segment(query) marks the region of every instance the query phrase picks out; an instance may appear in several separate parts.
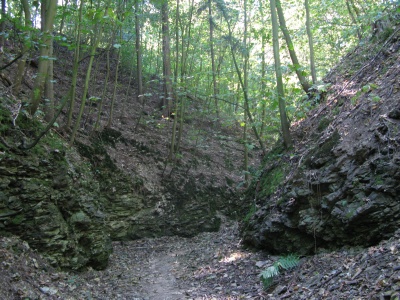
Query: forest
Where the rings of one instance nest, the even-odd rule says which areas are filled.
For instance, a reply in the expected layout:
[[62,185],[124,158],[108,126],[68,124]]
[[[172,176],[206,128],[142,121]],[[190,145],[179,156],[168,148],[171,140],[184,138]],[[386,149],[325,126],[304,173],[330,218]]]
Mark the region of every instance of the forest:
[[[321,79],[338,61],[342,56],[358,42],[384,27],[385,17],[397,4],[390,1],[366,1],[360,4],[353,1],[324,1],[310,4],[306,1],[274,2],[255,2],[193,1],[170,3],[166,1],[141,2],[137,1],[80,1],[10,1],[2,0],[2,50],[7,40],[12,39],[18,50],[13,53],[2,52],[18,63],[18,72],[8,81],[13,84],[12,95],[19,95],[26,63],[34,56],[38,69],[31,95],[27,95],[23,107],[31,116],[41,112],[49,122],[65,101],[69,116],[65,126],[72,129],[71,144],[82,121],[83,108],[88,101],[99,105],[95,127],[112,125],[114,101],[134,101],[131,89],[136,88],[135,100],[144,104],[154,91],[149,91],[149,87],[160,83],[164,91],[158,95],[160,108],[166,117],[176,116],[174,126],[181,126],[185,112],[193,101],[199,108],[199,112],[214,116],[216,123],[225,127],[239,122],[243,130],[245,147],[259,147],[265,155],[266,147],[283,132],[285,147],[291,147],[289,124],[302,119],[313,106],[320,101],[328,87]],[[58,82],[53,77],[53,64],[58,64],[52,48],[53,43],[74,52],[73,64],[69,80],[70,89],[63,95],[53,96]],[[105,86],[112,85],[117,90],[119,81],[129,79],[125,99],[118,99],[95,86],[97,66],[100,60],[107,63]],[[85,85],[81,96],[76,95],[78,72],[85,72]],[[100,124],[100,116],[106,99],[111,102],[106,124]],[[179,137],[172,136],[169,159],[178,154]],[[247,131],[256,138],[256,146],[246,140]],[[78,114],[73,114],[76,101],[80,107]],[[83,71],[78,67],[84,63],[87,70]],[[124,79],[117,78],[122,71]]]
[[1,299],[398,299],[400,220],[400,97],[399,93],[400,3],[392,0],[266,1],[238,0],[151,0],[82,1],[72,0],[1,0],[0,47],[0,258],[4,267],[0,272]]

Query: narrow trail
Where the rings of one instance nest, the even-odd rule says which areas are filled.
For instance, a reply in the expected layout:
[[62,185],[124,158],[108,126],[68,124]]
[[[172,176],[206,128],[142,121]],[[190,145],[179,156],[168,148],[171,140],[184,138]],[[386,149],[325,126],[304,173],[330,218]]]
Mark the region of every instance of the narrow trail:
[[193,238],[171,237],[114,243],[114,252],[111,257],[109,267],[103,272],[92,271],[79,275],[82,282],[96,282],[97,289],[91,288],[91,299],[149,300],[202,299],[264,299],[263,294],[265,295],[260,282],[259,275],[260,270],[256,265],[257,260],[266,262],[266,255],[259,252],[252,253],[241,248],[236,223],[231,222],[225,224],[219,232],[203,233]]
[[144,267],[143,273],[147,275],[143,282],[142,287],[144,294],[143,300],[147,298],[157,300],[167,300],[180,299],[184,298],[184,290],[179,289],[177,285],[177,281],[174,275],[174,268],[178,267],[178,263],[176,259],[174,259],[175,254],[168,251],[162,251],[158,252],[153,252],[149,261],[148,267]]
[[53,268],[35,251],[30,248],[28,244],[15,237],[0,237],[0,259],[2,267],[0,271],[0,299],[93,300],[169,300],[182,299],[203,300],[207,299],[220,300],[238,299],[273,300],[289,299],[296,300],[353,299],[400,299],[400,229],[393,237],[367,249],[345,248],[331,252],[322,252],[316,255],[302,258],[298,268],[281,273],[269,290],[263,290],[259,276],[260,272],[272,264],[277,258],[258,252],[251,252],[241,248],[237,225],[233,222],[225,222],[219,232],[203,233],[193,238],[169,237],[114,243],[114,250],[108,268],[103,271],[88,270],[81,273],[60,271]]

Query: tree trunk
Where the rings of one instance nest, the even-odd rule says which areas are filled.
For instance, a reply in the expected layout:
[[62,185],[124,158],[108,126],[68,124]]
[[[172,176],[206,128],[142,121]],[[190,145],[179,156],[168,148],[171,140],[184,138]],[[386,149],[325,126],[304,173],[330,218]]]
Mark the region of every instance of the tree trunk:
[[66,11],[68,7],[69,0],[66,0],[64,5],[63,6],[63,10],[62,17],[60,23],[59,34],[63,34],[63,27],[64,27]]
[[261,50],[262,48],[261,75],[261,94],[262,104],[261,121],[260,134],[260,138],[263,139],[264,137],[265,124],[266,110],[266,81],[266,55],[265,50],[266,38],[265,33],[262,33],[262,45]]
[[106,76],[104,82],[103,90],[101,96],[99,108],[97,112],[97,116],[96,121],[94,128],[97,131],[100,125],[100,119],[104,104],[104,100],[106,99],[108,82],[109,81],[110,69],[110,48],[112,47],[109,47],[109,48],[106,55]]
[[246,115],[247,117],[246,113],[243,117],[244,119],[243,135],[244,151],[244,157],[243,166],[245,177],[245,187],[247,188],[249,184],[250,180],[249,171],[248,164],[249,166],[248,160],[249,162],[248,150],[247,131],[247,123],[248,121]]
[[[182,47],[181,54],[181,77],[183,82],[183,86],[188,87],[188,81],[186,80],[187,68],[187,61],[189,50],[191,43],[191,38],[192,20],[194,8],[194,0],[188,0],[189,6],[189,16],[187,22],[187,26],[185,32],[187,32],[186,37],[181,39],[182,44],[181,49]],[[186,102],[186,96],[181,96],[179,103],[179,108],[177,109],[178,113],[179,124],[178,133],[175,150],[176,153],[179,152],[182,139],[183,130],[184,122],[184,118]],[[184,32],[183,27],[181,32]]]
[[[30,47],[28,43],[24,42],[22,53],[22,57],[18,63],[18,66],[16,75],[14,81],[13,92],[16,97],[19,93],[21,88],[21,85],[25,69],[26,60],[28,56],[28,52]],[[32,26],[30,8],[28,0],[21,0],[22,7],[24,11],[25,23],[26,28],[31,28]],[[30,39],[30,33],[28,38]]]
[[214,29],[212,13],[212,9],[211,0],[208,0],[208,7],[209,27],[209,33],[210,51],[212,67],[212,73],[213,91],[213,95],[215,106],[215,110],[218,120],[219,118],[219,110],[217,97],[218,91],[217,92],[216,71],[215,62],[214,43],[214,39],[213,35],[214,33]]
[[135,30],[136,34],[135,47],[137,62],[137,83],[138,87],[137,102],[139,102],[144,101],[143,96],[144,98],[143,91],[142,68],[142,60],[141,39],[141,25],[139,15],[140,17],[140,13],[139,8],[140,10],[139,1],[141,0],[135,0]]
[[[249,51],[247,51],[247,42],[248,36],[247,32],[248,28],[247,15],[247,0],[244,0],[243,7],[244,5],[244,23],[243,44],[245,51],[244,51],[243,74],[243,84],[244,86],[243,88],[247,93],[248,89],[248,69],[249,55]],[[244,121],[245,125],[243,129],[244,130],[243,134],[244,148],[244,161],[245,181],[246,189],[250,181],[250,178],[248,170],[248,153],[247,128],[247,117],[246,110],[244,113]],[[249,108],[249,105],[247,100],[245,98],[246,106],[245,110]],[[260,138],[261,141],[261,135]]]
[[[0,32],[4,32],[5,31],[5,27],[6,23],[5,24],[6,12],[6,0],[1,0],[1,15],[0,28]],[[0,35],[0,53],[2,52],[5,40],[4,37],[4,35]]]
[[280,26],[284,36],[294,68],[301,85],[303,89],[306,93],[309,93],[309,89],[312,87],[302,73],[301,67],[296,54],[293,43],[290,36],[289,32],[286,26],[286,23],[284,18],[283,11],[281,5],[280,0],[275,0],[276,8],[278,15]]
[[[114,108],[115,104],[116,94],[118,83],[118,73],[119,69],[121,52],[121,48],[118,48],[117,65],[116,64],[115,76],[115,80],[113,93],[112,97],[111,104],[110,112],[107,124],[107,127],[111,127],[113,119]],[[120,41],[122,41],[122,28],[120,28]]]
[[175,86],[178,82],[179,74],[179,47],[180,41],[179,43],[180,38],[179,31],[179,27],[180,9],[179,11],[180,4],[180,0],[176,0],[176,7],[175,26],[175,61],[174,76],[174,80]]
[[[53,78],[54,80],[53,73],[53,61],[51,58],[48,63],[48,74],[47,79],[45,85],[45,119],[48,123],[49,122],[53,119],[54,115],[55,104],[54,101],[54,89]],[[52,57],[53,53],[53,46],[51,42],[49,53],[49,57]]]
[[232,31],[231,26],[229,21],[230,19],[226,12],[222,11],[226,22],[228,27],[228,31],[230,39],[229,38],[230,43],[230,47],[232,58],[239,81],[239,84],[242,90],[244,101],[245,113],[250,123],[255,136],[259,143],[261,148],[264,155],[266,154],[266,149],[264,144],[262,140],[261,139],[256,127],[255,126],[252,115],[250,111],[248,92],[246,88],[245,87],[244,82],[242,77],[242,73],[239,68],[236,58],[236,56],[234,46],[232,42]]
[[164,97],[161,102],[161,107],[164,113],[164,115],[168,117],[171,111],[172,103],[172,77],[170,55],[170,37],[169,33],[168,0],[164,0],[161,8],[162,22],[162,39],[163,65],[164,87]]
[[56,14],[57,2],[56,0],[42,0],[41,6],[45,8],[44,19],[42,22],[45,20],[44,27],[42,31],[43,35],[43,39],[40,45],[40,58],[39,62],[38,71],[35,81],[32,95],[28,110],[31,115],[34,115],[38,108],[42,97],[45,83],[48,73],[48,66],[50,46],[52,42],[52,32],[54,20]]
[[83,9],[83,5],[84,1],[81,1],[80,4],[78,19],[78,23],[76,27],[76,41],[77,45],[74,56],[73,69],[72,74],[71,93],[69,103],[68,117],[66,127],[68,128],[70,127],[72,122],[72,118],[75,102],[76,91],[76,87],[79,63],[80,53],[81,33],[82,21]]
[[[90,79],[92,67],[96,51],[102,35],[102,31],[103,29],[102,24],[96,24],[92,35],[93,43],[91,47],[90,56],[88,67],[86,74],[83,93],[82,96],[81,103],[78,115],[73,130],[71,134],[69,145],[70,147],[73,145],[77,131],[80,126],[81,119],[82,117],[86,102],[87,95]],[[110,0],[105,4],[105,15],[107,12],[107,10]],[[100,27],[100,29],[97,28]]]
[[[346,6],[351,19],[354,25],[357,26],[357,35],[359,40],[363,39],[360,31],[359,25],[357,21],[355,16],[354,15],[352,10],[351,5],[348,0],[346,0]],[[355,9],[354,2],[352,8]],[[356,13],[357,13],[356,9],[355,12]]]
[[290,134],[289,127],[289,123],[286,114],[285,102],[284,97],[284,89],[283,84],[281,67],[279,49],[279,45],[278,22],[276,12],[275,0],[270,0],[271,17],[273,33],[273,48],[275,64],[275,69],[277,85],[277,91],[279,102],[280,119],[281,123],[282,130],[284,143],[285,147],[288,148],[292,146],[292,140]]
[[314,51],[314,46],[312,33],[311,28],[311,24],[310,11],[309,4],[308,0],[305,0],[304,5],[305,5],[306,17],[306,29],[308,38],[310,55],[310,67],[312,78],[312,83],[316,85],[317,80],[315,64]]

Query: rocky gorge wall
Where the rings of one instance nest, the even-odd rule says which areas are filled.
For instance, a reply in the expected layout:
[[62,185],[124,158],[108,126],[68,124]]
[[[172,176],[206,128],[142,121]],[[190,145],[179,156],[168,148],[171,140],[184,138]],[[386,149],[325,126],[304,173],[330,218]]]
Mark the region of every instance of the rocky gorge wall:
[[[65,268],[77,270],[89,266],[98,269],[106,268],[112,248],[111,240],[128,240],[146,237],[156,237],[166,235],[192,236],[200,232],[218,230],[220,223],[217,210],[224,210],[229,213],[224,204],[231,202],[236,198],[228,189],[214,184],[210,184],[210,180],[199,175],[192,178],[187,177],[188,166],[183,164],[170,170],[168,176],[164,176],[159,185],[151,184],[139,174],[130,174],[117,167],[109,152],[120,144],[139,151],[144,156],[150,157],[154,164],[162,165],[163,160],[159,153],[142,143],[124,138],[121,132],[108,128],[86,140],[82,139],[78,140],[75,148],[67,149],[64,141],[51,131],[37,147],[25,152],[18,150],[17,144],[24,129],[21,121],[21,129],[6,129],[6,138],[2,139],[0,157],[0,235],[14,234],[19,236],[48,257],[53,264]],[[1,124],[9,123],[9,118],[3,118]]]
[[73,165],[73,156],[59,149],[51,149],[46,153],[19,154],[3,152],[0,157],[0,235],[10,234],[17,235],[28,242],[30,246],[46,254],[52,263],[64,268],[79,269],[84,266],[91,266],[97,269],[102,269],[106,267],[112,249],[110,236],[105,223],[106,217],[101,208],[102,199],[98,192],[99,184],[90,178],[87,164],[82,164],[78,167]]
[[[253,185],[253,191],[248,198],[256,203],[242,228],[244,240],[248,244],[277,253],[310,253],[322,248],[334,248],[346,245],[370,246],[376,244],[382,239],[390,237],[400,224],[400,90],[398,78],[400,69],[400,38],[398,29],[377,53],[372,49],[358,48],[343,61],[326,79],[332,86],[326,102],[315,110],[312,115],[294,130],[295,149],[289,152],[276,149],[264,161],[265,165],[260,176]],[[358,69],[349,75],[349,66],[355,68],[354,64],[358,64]],[[358,61],[361,53],[366,60]],[[274,182],[272,178],[278,178],[278,182]]]
[[77,143],[77,149],[82,156],[88,158],[96,173],[95,177],[100,183],[98,192],[106,198],[103,209],[107,217],[106,223],[113,240],[127,240],[145,237],[155,237],[168,235],[193,236],[199,232],[219,230],[220,221],[217,215],[217,211],[226,210],[225,204],[236,197],[223,187],[214,186],[206,180],[202,184],[194,178],[187,176],[188,165],[174,166],[172,175],[166,174],[161,180],[159,185],[151,184],[138,174],[127,174],[119,169],[108,154],[107,148],[116,149],[120,144],[140,150],[141,154],[152,161],[147,164],[163,166],[164,160],[161,154],[142,143],[123,137],[122,133],[107,127],[99,136],[93,137],[90,144]]

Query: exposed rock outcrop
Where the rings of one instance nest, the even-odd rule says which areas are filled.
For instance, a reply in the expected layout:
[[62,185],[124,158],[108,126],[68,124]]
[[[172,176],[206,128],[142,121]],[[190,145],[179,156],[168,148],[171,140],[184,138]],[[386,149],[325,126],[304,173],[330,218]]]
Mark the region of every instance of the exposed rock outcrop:
[[85,266],[91,266],[96,269],[102,269],[106,267],[109,256],[112,250],[110,237],[105,225],[105,216],[101,209],[101,198],[98,192],[98,183],[92,179],[86,164],[80,164],[78,169],[72,150],[67,153],[60,149],[55,148],[47,151],[41,147],[41,150],[47,152],[26,153],[22,155],[18,155],[11,152],[2,152],[0,162],[0,234],[17,234],[35,248],[45,253],[52,263],[64,268],[79,269]]
[[[120,131],[108,127],[85,140],[81,138],[76,141],[74,148],[68,149],[65,142],[51,131],[38,146],[27,152],[18,151],[18,141],[22,139],[24,134],[38,134],[27,131],[40,125],[24,117],[20,117],[18,129],[6,129],[7,140],[3,139],[0,148],[0,178],[0,235],[12,234],[17,235],[47,256],[54,265],[70,269],[79,269],[90,266],[96,269],[102,269],[106,267],[112,249],[111,240],[129,240],[147,237],[156,237],[168,235],[193,236],[201,232],[218,230],[220,225],[219,211],[229,214],[239,209],[238,198],[226,183],[228,179],[224,178],[213,181],[209,174],[198,171],[195,163],[189,164],[182,163],[164,165],[163,155],[147,143],[125,137]],[[130,154],[128,163],[133,167],[125,171],[120,159],[129,155],[121,153],[121,149]],[[198,155],[192,159],[205,164]],[[5,114],[4,123],[9,125],[9,120]],[[144,165],[134,164],[141,161],[145,161]],[[208,171],[211,175],[213,166]]]
[[[358,65],[358,69],[350,79],[346,73],[347,64],[354,64],[354,57],[372,50],[359,47],[350,55],[325,79],[332,84],[331,93],[326,102],[295,130],[296,149],[291,154],[282,152],[278,162],[276,153],[271,153],[267,159],[265,169],[254,188],[253,199],[256,198],[257,209],[243,227],[244,239],[247,243],[277,253],[293,252],[300,253],[309,253],[321,248],[355,245],[367,246],[375,244],[384,238],[390,237],[400,224],[400,120],[399,116],[400,90],[398,78],[400,69],[400,56],[398,50],[400,37],[398,27],[393,34],[380,50]],[[283,180],[271,188],[271,174],[278,175]]]
[[[89,159],[99,182],[99,193],[104,196],[103,209],[107,217],[106,224],[113,240],[128,240],[146,237],[153,237],[169,235],[193,236],[201,232],[218,230],[220,223],[217,211],[223,209],[227,213],[232,212],[237,204],[234,200],[238,198],[224,187],[213,186],[207,178],[191,178],[187,176],[190,166],[184,165],[176,165],[169,169],[167,174],[157,184],[143,177],[135,170],[130,174],[124,172],[116,166],[108,153],[119,147],[128,146],[136,149],[154,163],[146,162],[157,167],[157,174],[153,174],[153,178],[158,177],[165,167],[161,154],[149,148],[146,144],[125,138],[120,131],[107,128],[98,136],[91,139],[90,145],[78,143],[77,148],[81,155]],[[232,206],[227,209],[225,204],[232,201]],[[148,168],[149,176],[154,171]]]

